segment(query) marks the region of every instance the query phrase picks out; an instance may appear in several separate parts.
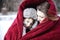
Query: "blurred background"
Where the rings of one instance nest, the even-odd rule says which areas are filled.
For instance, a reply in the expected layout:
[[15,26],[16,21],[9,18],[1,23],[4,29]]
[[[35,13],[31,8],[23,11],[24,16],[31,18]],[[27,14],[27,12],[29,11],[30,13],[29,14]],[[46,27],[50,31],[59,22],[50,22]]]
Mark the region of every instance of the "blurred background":
[[[9,28],[13,22],[17,15],[18,8],[22,1],[23,0],[0,0],[0,40],[4,40],[4,36]],[[58,15],[59,16],[60,16],[59,12],[60,14],[60,0],[54,0],[55,3],[57,7]]]

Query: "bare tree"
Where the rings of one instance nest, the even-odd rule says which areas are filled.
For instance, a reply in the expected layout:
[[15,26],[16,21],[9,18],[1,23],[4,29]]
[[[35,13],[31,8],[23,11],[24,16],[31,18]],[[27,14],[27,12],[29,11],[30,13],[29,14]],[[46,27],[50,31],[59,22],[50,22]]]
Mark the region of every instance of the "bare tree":
[[1,0],[0,1],[0,12],[1,10],[1,9],[3,5],[3,1]]

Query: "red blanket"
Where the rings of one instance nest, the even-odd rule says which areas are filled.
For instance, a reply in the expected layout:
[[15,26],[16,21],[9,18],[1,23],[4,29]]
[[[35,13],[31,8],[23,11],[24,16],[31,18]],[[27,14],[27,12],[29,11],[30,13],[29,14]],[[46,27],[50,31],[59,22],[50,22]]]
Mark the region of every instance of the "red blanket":
[[[23,28],[23,11],[26,7],[27,9],[27,6],[32,6],[34,7],[35,6],[36,6],[41,3],[45,1],[47,1],[45,0],[26,0],[23,2],[22,3],[19,8],[17,17],[9,29],[4,38],[4,40],[60,40],[60,17],[59,20],[55,21],[54,21],[47,19],[47,22],[45,19],[45,23],[43,20],[43,23],[40,24],[35,28],[27,33],[25,34],[27,35],[22,36]],[[52,0],[47,0],[48,1],[49,5],[50,3],[50,9],[49,7],[48,13],[55,15],[56,15],[56,9],[54,4]],[[34,6],[33,5],[34,3],[35,5]]]

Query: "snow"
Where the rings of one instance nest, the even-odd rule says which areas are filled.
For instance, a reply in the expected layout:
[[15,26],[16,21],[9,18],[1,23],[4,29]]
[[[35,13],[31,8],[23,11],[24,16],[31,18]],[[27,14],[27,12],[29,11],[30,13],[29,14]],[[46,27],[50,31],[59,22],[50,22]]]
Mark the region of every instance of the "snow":
[[4,40],[4,37],[9,28],[13,22],[16,17],[16,13],[15,13],[11,15],[0,15],[0,40]]

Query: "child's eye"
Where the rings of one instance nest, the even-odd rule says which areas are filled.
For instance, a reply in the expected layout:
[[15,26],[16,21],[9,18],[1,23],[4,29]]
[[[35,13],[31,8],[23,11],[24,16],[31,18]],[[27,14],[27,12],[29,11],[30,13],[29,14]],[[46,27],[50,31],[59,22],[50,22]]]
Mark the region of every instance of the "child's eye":
[[29,21],[26,22],[29,23]]

